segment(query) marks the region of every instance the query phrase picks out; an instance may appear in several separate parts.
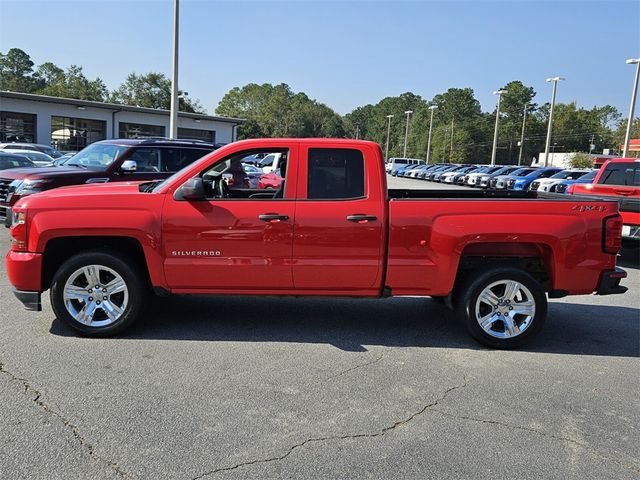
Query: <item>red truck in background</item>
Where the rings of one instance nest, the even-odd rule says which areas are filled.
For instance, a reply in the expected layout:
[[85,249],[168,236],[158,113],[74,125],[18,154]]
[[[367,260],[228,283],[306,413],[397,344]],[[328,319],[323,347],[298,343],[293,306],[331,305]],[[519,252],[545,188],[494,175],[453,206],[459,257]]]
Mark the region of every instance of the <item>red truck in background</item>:
[[623,220],[622,241],[626,247],[640,247],[640,159],[628,158],[618,158],[605,162],[591,184],[575,184],[569,186],[567,193],[578,195],[590,195],[606,200],[614,200],[619,202],[619,210]]
[[[511,348],[527,342],[541,330],[547,314],[547,298],[596,293],[601,295],[624,293],[627,289],[619,283],[627,274],[616,266],[622,225],[617,202],[570,198],[542,198],[535,192],[511,192],[408,190],[387,189],[382,151],[378,145],[368,141],[323,139],[267,139],[236,142],[221,148],[165,180],[68,187],[24,197],[14,205],[6,223],[13,241],[5,265],[16,295],[28,309],[41,310],[41,293],[49,288],[53,311],[63,323],[85,336],[107,336],[121,332],[145,312],[147,294],[215,294],[378,297],[411,295],[436,297],[455,310],[475,340],[492,347]],[[225,173],[253,155],[281,153],[280,171],[284,180],[276,191],[249,189],[225,181]]]

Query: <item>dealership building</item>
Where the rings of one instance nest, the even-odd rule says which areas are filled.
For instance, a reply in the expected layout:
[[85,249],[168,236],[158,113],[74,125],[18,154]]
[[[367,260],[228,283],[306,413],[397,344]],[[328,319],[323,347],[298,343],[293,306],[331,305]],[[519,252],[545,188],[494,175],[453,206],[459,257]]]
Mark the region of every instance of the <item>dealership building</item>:
[[[17,141],[49,145],[61,151],[77,151],[96,141],[117,138],[165,137],[169,134],[170,111],[166,110],[99,102],[4,91],[0,91],[0,142]],[[236,141],[236,127],[244,120],[235,118],[180,112],[178,119],[178,138],[199,140],[224,144]]]

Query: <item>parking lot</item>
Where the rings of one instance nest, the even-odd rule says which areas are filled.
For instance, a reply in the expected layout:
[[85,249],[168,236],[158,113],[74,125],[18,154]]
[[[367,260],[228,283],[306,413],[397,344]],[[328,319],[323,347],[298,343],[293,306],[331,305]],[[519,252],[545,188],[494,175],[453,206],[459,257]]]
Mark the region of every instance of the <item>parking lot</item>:
[[[629,293],[621,296],[580,296],[551,301],[546,328],[534,343],[516,351],[492,351],[476,345],[445,307],[427,298],[399,298],[371,300],[252,297],[177,297],[157,299],[143,321],[118,339],[89,339],[73,336],[54,318],[46,295],[42,313],[26,312],[12,295],[3,264],[0,268],[0,477],[5,478],[463,478],[637,478],[640,474],[639,448],[640,264],[637,251],[625,251],[619,262],[628,272]],[[448,188],[419,180],[389,178],[390,188]],[[0,229],[2,252],[9,248],[7,231]]]

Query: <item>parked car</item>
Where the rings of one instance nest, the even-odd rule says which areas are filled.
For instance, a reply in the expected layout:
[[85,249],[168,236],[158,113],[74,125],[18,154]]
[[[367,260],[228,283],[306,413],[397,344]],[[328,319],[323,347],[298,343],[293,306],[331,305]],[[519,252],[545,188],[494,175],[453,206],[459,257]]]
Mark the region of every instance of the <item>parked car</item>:
[[449,164],[445,164],[429,170],[424,177],[425,180],[429,181],[433,181],[434,176],[449,170],[450,169],[458,166],[459,165]]
[[264,175],[262,170],[254,165],[248,164],[243,164],[244,170],[246,177],[246,183],[248,186],[248,188],[254,189],[258,189],[258,183],[260,178]]
[[507,188],[511,190],[527,190],[531,182],[537,179],[550,177],[558,172],[562,171],[562,168],[556,167],[541,167],[525,175],[519,175],[516,177],[510,178],[507,182]]
[[[616,267],[622,225],[616,202],[558,198],[537,198],[536,192],[524,192],[523,198],[513,199],[501,191],[491,197],[471,189],[462,196],[430,190],[387,189],[382,152],[378,143],[353,140],[321,139],[259,139],[233,142],[168,179],[143,183],[130,182],[72,187],[25,197],[14,205],[8,225],[12,243],[5,260],[7,276],[17,298],[30,310],[42,310],[41,293],[49,289],[54,316],[67,328],[86,336],[106,336],[121,333],[148,311],[149,294],[327,295],[356,297],[421,296],[443,297],[476,340],[490,347],[513,348],[528,342],[541,331],[547,314],[547,297],[591,294],[620,294],[628,290],[620,283],[627,273]],[[294,174],[281,192],[251,198],[248,192],[227,190],[222,179],[226,169],[245,154],[275,148],[297,151],[286,171]]]
[[567,192],[569,186],[575,184],[587,184],[592,183],[597,174],[599,170],[592,170],[584,175],[577,179],[569,180],[563,180],[558,183],[555,187],[553,191],[555,193],[560,193],[564,194],[569,192]]
[[30,143],[14,142],[8,142],[4,143],[0,143],[0,149],[20,150],[24,150],[37,151],[44,153],[54,159],[61,157],[63,153],[50,146],[41,144]]
[[446,166],[450,166],[450,164],[438,163],[440,164],[433,164],[424,169],[417,174],[416,178],[421,179],[425,181],[428,174]]
[[3,152],[16,154],[24,156],[30,160],[38,166],[42,167],[46,167],[53,166],[54,159],[46,154],[39,151],[31,150],[11,149],[7,148],[2,150]]
[[490,184],[490,188],[495,189],[506,189],[509,181],[513,179],[515,182],[515,178],[521,176],[525,176],[531,173],[537,169],[537,167],[524,167],[515,170],[507,175],[498,175],[491,179]]
[[390,172],[392,176],[403,177],[405,172],[413,168],[414,168],[414,164],[409,164],[405,165],[400,165],[395,168]]
[[466,167],[463,165],[453,165],[439,172],[435,173],[434,174],[431,178],[432,181],[437,182],[441,182],[444,174],[457,171]]
[[403,167],[407,165],[416,165],[423,164],[426,162],[420,159],[402,158],[393,157],[389,158],[385,164],[385,171],[393,175],[393,171],[399,168]]
[[502,175],[509,175],[522,168],[523,167],[517,166],[503,166],[490,173],[482,174],[476,181],[476,186],[483,188],[496,188],[491,186],[491,181],[495,178]]
[[577,179],[591,171],[592,170],[576,169],[566,169],[568,170],[563,170],[547,178],[540,178],[530,183],[528,190],[546,192],[554,192],[557,185],[563,180],[570,180]]
[[473,187],[479,186],[479,181],[480,177],[484,175],[488,175],[499,170],[504,167],[498,166],[494,166],[486,165],[488,166],[483,166],[477,169],[476,171],[468,173],[464,181],[464,185],[468,186]]
[[269,189],[278,190],[281,186],[284,179],[280,174],[280,170],[264,174],[259,178],[258,185],[258,189]]
[[441,179],[443,183],[454,184],[454,185],[459,183],[460,179],[462,179],[467,173],[476,171],[479,167],[475,165],[471,165],[459,169],[455,171],[444,174]]
[[160,139],[116,139],[95,142],[79,152],[62,166],[3,170],[0,174],[0,219],[5,218],[8,210],[18,199],[31,194],[64,186],[91,183],[100,183],[160,179],[168,177],[177,171],[216,149],[217,145],[195,141]]
[[404,169],[403,176],[406,178],[417,178],[418,174],[426,169],[427,169],[432,165],[421,164],[419,165],[415,165],[405,170]]
[[5,153],[4,151],[0,151],[0,170],[4,170],[16,168],[32,168],[36,167],[36,164],[26,157],[22,155],[10,153]]
[[262,169],[263,173],[270,173],[274,171],[278,170],[280,163],[283,158],[283,154],[279,152],[275,152],[267,155],[262,158],[256,165],[258,168]]
[[606,161],[597,173],[592,183],[588,184],[580,184],[576,183],[568,187],[569,193],[577,195],[587,195],[595,199],[618,200],[619,208],[623,223],[622,232],[622,239],[625,245],[632,247],[640,247],[640,158],[621,158]]

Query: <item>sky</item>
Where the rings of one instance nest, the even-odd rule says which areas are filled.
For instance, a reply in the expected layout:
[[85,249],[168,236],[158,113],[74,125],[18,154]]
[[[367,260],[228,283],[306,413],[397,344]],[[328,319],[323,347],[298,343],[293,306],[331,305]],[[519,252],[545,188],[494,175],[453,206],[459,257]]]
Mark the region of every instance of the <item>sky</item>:
[[[558,75],[567,79],[559,84],[557,102],[575,102],[588,108],[610,104],[627,116],[634,72],[633,67],[625,64],[627,58],[640,57],[640,1],[611,0],[607,1],[456,1],[254,1],[180,0],[180,48],[179,87],[200,101],[210,114],[229,89],[249,83],[285,83],[343,114],[361,106],[409,91],[428,99],[452,87],[472,87],[484,111],[494,111],[496,99],[492,92],[513,80],[520,80],[537,91],[535,102],[541,104],[550,100],[551,89],[545,78]],[[49,61],[63,67],[79,64],[89,78],[101,77],[109,89],[116,89],[129,73],[156,71],[171,74],[173,0],[86,0],[72,1],[0,0],[0,53],[16,46],[26,51],[37,65]]]

